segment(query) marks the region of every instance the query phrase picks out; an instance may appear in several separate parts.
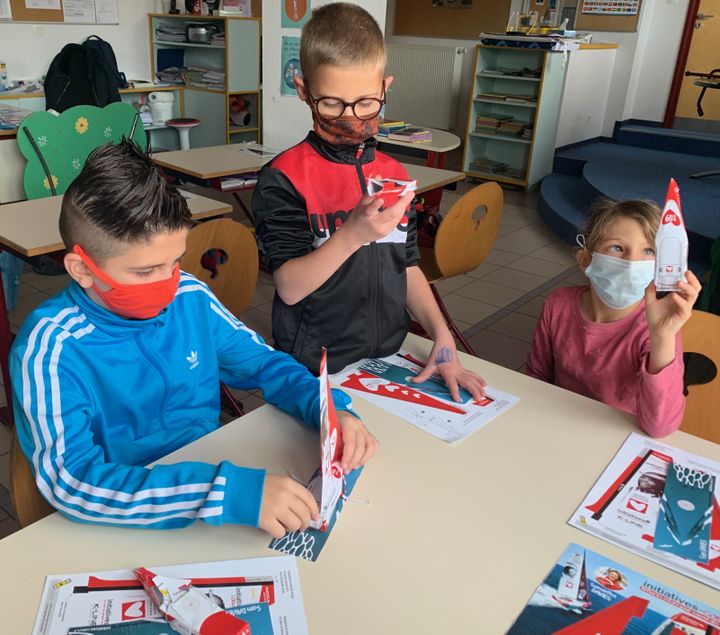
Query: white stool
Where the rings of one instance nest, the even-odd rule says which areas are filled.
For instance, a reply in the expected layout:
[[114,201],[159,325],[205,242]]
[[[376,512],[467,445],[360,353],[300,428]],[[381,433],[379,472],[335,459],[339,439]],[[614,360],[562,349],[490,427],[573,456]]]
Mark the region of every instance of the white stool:
[[201,124],[200,120],[193,118],[176,118],[174,119],[170,119],[165,122],[166,126],[173,128],[178,132],[180,147],[181,150],[186,150],[190,148],[189,134],[190,130]]

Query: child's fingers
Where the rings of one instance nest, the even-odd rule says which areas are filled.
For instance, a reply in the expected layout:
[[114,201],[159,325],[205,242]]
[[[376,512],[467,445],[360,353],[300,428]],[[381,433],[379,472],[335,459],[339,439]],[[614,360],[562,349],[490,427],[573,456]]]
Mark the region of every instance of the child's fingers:
[[358,431],[355,435],[355,441],[352,455],[349,456],[347,452],[343,453],[342,465],[344,473],[346,474],[360,465],[361,461],[366,449],[366,436]]
[[376,437],[367,431],[366,436],[366,443],[365,452],[360,461],[358,465],[365,465],[375,454],[379,448],[379,443]]
[[482,400],[486,395],[484,388],[487,384],[481,377],[473,373],[468,372],[460,383],[472,396],[473,400],[478,401]]
[[448,387],[451,396],[454,402],[461,402],[458,382],[453,369],[449,368],[445,373],[443,373],[444,365],[438,367],[440,372]]
[[356,440],[356,431],[353,426],[345,425],[342,430],[342,437],[343,443],[341,459],[341,466],[344,472],[347,473],[351,458],[355,452]]
[[410,379],[411,383],[419,383],[423,382],[427,380],[432,376],[433,372],[435,366],[434,363],[428,363],[422,371],[415,377]]

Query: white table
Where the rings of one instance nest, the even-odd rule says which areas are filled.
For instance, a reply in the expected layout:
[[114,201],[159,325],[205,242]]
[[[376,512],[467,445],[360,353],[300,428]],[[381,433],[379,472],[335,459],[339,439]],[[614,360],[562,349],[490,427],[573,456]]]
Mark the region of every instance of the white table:
[[[450,446],[357,398],[354,405],[380,441],[380,451],[363,472],[353,495],[371,500],[370,506],[347,504],[317,563],[298,561],[310,634],[439,633],[494,635],[505,632],[567,545],[576,541],[709,605],[718,606],[717,591],[568,526],[566,522],[634,426],[632,418],[601,404],[461,353],[465,364],[478,371],[493,385],[522,397],[518,405],[458,445]],[[183,530],[161,531],[120,529],[76,524],[56,514],[0,541],[0,596],[4,607],[2,633],[30,633],[46,574],[276,555],[266,548],[270,538],[255,528],[228,526],[217,528],[198,523]],[[309,473],[318,453],[318,437],[268,405],[167,457],[166,461],[185,459],[216,461],[226,458],[248,466],[265,466],[276,472]],[[668,443],[719,461],[720,446],[678,432],[667,439]],[[430,343],[410,335],[407,348],[416,354],[427,354]]]
[[429,141],[411,142],[394,140],[384,136],[377,136],[378,143],[422,150],[427,151],[427,167],[431,167],[444,168],[445,162],[445,153],[459,147],[461,141],[459,137],[447,131],[426,127],[422,128],[432,133],[432,137]]

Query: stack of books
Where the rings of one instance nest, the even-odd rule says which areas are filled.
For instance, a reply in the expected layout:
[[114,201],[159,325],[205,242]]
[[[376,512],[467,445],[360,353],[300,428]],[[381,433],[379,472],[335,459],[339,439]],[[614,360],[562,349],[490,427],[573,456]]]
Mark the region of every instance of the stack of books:
[[378,133],[379,136],[387,136],[391,133],[396,132],[405,128],[409,126],[405,121],[386,120],[379,124]]
[[225,87],[225,72],[208,67],[194,66],[188,66],[183,75],[186,85],[223,91]]
[[509,121],[501,121],[497,129],[497,133],[518,136],[522,136],[527,126],[527,124],[519,122]]
[[476,99],[480,99],[496,101],[504,101],[510,103],[522,103],[531,102],[533,103],[537,101],[537,97],[532,95],[509,94],[490,92],[477,93]]
[[157,41],[178,42],[186,42],[186,32],[184,27],[164,26],[159,26],[155,32]]
[[400,130],[388,134],[388,139],[391,140],[401,141],[413,143],[423,141],[430,141],[432,138],[432,134],[429,130],[419,127],[407,127]]
[[495,134],[500,125],[505,122],[511,122],[514,118],[509,115],[497,115],[493,116],[483,115],[479,115],[476,119],[476,132],[479,132]]
[[474,171],[517,179],[525,179],[525,170],[511,167],[506,163],[483,157],[477,159],[470,163],[470,169]]

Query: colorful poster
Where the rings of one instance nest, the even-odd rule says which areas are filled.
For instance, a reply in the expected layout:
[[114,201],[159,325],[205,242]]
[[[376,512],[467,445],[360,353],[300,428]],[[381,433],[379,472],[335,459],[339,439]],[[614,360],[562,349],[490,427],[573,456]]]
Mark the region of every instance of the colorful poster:
[[494,388],[486,387],[487,398],[475,402],[467,391],[461,390],[461,403],[454,402],[445,383],[440,377],[433,377],[421,384],[411,383],[411,379],[419,374],[425,363],[416,359],[403,349],[394,355],[380,359],[366,359],[349,366],[332,376],[333,383],[343,389],[359,395],[388,412],[449,443],[460,441],[485,425],[518,402],[519,398]]
[[609,15],[619,15],[632,16],[637,15],[639,7],[639,0],[583,0],[581,12],[584,14]]
[[629,633],[636,635],[720,635],[720,611],[695,601],[664,585],[576,544],[570,544],[541,585],[537,589],[509,631],[507,635],[585,635],[589,634],[618,635]]
[[569,524],[720,590],[720,464],[660,443],[633,432],[628,438],[571,518]]
[[301,76],[300,59],[300,37],[282,36],[281,57],[281,95],[292,96],[296,96],[297,92],[295,87],[294,80],[295,76]]
[[311,13],[311,0],[279,0],[282,6],[281,13],[281,28],[300,28],[309,20]]
[[[296,560],[285,556],[263,558],[155,567],[150,567],[155,573],[166,576],[190,579],[192,584],[221,608],[255,625],[251,633],[283,635],[308,635]],[[81,627],[107,627],[115,624],[118,633],[155,633],[157,624],[165,625],[164,634],[168,631],[166,622],[132,570],[115,570],[87,573],[77,573],[50,575],[46,578],[33,635],[66,635],[71,628],[75,632],[95,632]],[[267,628],[268,613],[272,624],[271,630]],[[137,630],[127,630],[131,626],[138,626]]]

